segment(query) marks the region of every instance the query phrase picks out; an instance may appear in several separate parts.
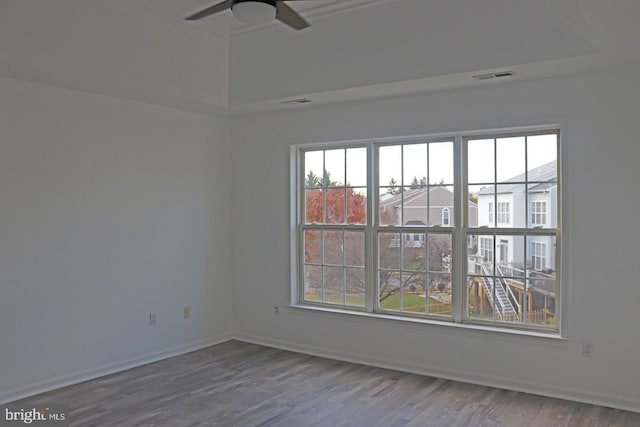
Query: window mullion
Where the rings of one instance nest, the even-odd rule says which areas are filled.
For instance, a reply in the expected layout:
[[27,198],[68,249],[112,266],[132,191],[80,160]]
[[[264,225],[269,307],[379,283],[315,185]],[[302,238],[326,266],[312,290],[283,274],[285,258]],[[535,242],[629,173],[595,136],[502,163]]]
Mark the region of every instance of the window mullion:
[[377,237],[375,231],[376,225],[379,220],[378,215],[378,208],[379,202],[378,195],[378,183],[377,150],[371,142],[367,146],[367,160],[368,164],[367,173],[367,204],[368,208],[367,217],[367,224],[365,238],[365,307],[367,312],[373,312],[375,309],[375,297],[377,290],[377,282],[375,273],[376,269]]
[[466,274],[467,269],[465,256],[466,240],[466,234],[464,230],[467,225],[468,219],[468,200],[466,179],[467,173],[466,168],[464,167],[466,155],[466,147],[463,147],[462,138],[456,137],[454,140],[454,203],[452,263],[452,314],[455,322],[462,322],[464,318],[464,308],[467,297]]

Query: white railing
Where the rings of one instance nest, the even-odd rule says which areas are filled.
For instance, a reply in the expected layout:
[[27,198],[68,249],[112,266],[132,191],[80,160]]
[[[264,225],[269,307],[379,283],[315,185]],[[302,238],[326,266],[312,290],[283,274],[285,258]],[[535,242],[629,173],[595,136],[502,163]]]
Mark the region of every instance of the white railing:
[[[509,298],[510,296],[510,301],[512,301],[512,304],[515,304],[517,313],[521,313],[521,307],[517,299],[510,286],[506,283],[506,279],[501,279],[504,283],[504,287],[508,293]],[[498,272],[500,276],[505,276],[502,271],[501,266],[497,265],[496,266],[497,272]],[[507,268],[509,268],[513,270],[512,266]],[[508,279],[511,280],[513,279]]]
[[[483,285],[486,291],[492,297],[488,299],[493,309],[498,311],[500,316],[504,316],[508,314],[513,315],[518,315],[520,309],[519,304],[517,312],[514,307],[507,293],[508,291],[513,295],[508,285],[500,283],[500,279],[498,279],[498,284],[496,285],[495,280],[491,277],[483,277],[482,279]],[[474,262],[475,266],[480,268],[481,275],[490,276],[485,263]],[[494,306],[496,302],[499,307]],[[514,296],[514,302],[516,301]]]

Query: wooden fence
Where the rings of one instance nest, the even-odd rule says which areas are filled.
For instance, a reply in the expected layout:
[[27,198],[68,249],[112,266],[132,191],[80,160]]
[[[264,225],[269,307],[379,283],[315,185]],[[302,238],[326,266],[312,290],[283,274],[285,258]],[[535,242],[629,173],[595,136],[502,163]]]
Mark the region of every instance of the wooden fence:
[[[496,314],[495,320],[516,323],[524,323],[544,325],[553,325],[555,322],[555,315],[545,310],[528,311],[526,321],[523,322],[520,314],[513,313],[513,314],[508,313],[504,315]],[[493,320],[493,315],[491,313],[483,315],[476,314],[471,317],[475,318]]]

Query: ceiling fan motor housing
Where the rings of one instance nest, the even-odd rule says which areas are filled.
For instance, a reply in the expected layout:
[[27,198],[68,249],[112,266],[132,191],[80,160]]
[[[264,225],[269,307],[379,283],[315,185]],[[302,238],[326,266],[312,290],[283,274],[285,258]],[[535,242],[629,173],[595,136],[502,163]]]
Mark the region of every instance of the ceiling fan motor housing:
[[251,25],[259,25],[266,24],[276,19],[295,30],[299,31],[309,27],[311,25],[293,9],[286,4],[284,0],[225,0],[186,17],[185,20],[190,21],[197,21],[225,11],[230,8],[235,18],[244,23]]
[[256,25],[270,22],[275,18],[277,11],[277,4],[276,0],[235,0],[231,7],[234,17],[240,21],[252,25]]
[[232,9],[233,7],[233,6],[239,3],[249,2],[254,3],[263,3],[268,4],[274,7],[277,7],[277,1],[275,0],[234,0],[233,2]]

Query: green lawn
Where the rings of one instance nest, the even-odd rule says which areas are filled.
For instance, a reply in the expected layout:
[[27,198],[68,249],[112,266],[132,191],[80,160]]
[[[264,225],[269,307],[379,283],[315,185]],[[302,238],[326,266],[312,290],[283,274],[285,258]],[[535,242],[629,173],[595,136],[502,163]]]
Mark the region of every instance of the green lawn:
[[[425,313],[425,300],[424,296],[416,295],[406,292],[403,296],[403,311],[421,313]],[[387,298],[380,303],[380,308],[388,310],[401,310],[400,303],[400,293]],[[433,299],[429,299],[429,312],[437,314],[439,313],[444,314],[451,312],[451,306],[439,302]],[[349,294],[346,299],[346,305],[361,307],[365,307],[365,298],[364,294]],[[342,295],[325,295],[325,302],[342,305],[344,304],[344,299]],[[305,298],[309,301],[316,302],[322,302],[321,296],[308,293]]]

